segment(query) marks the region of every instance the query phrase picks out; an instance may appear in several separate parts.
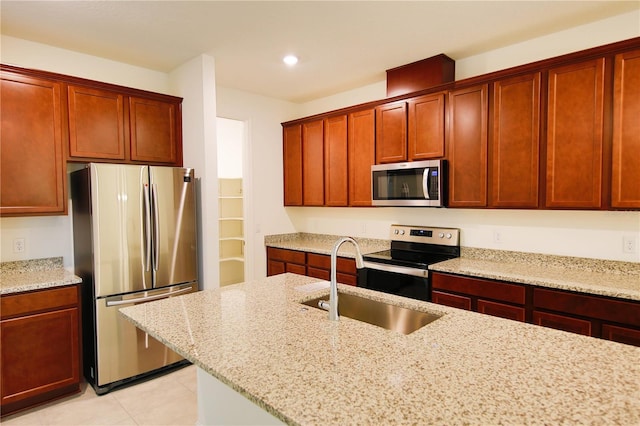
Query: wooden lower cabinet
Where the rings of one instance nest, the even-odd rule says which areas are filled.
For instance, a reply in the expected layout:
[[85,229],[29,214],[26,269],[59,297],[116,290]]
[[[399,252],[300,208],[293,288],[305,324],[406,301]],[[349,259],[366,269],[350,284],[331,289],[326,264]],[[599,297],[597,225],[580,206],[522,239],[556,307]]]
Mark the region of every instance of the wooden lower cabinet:
[[267,247],[267,276],[277,275],[288,272],[294,273],[302,275],[306,275],[306,253],[301,251],[283,249],[277,248]]
[[[314,277],[325,280],[330,280],[330,256],[321,254],[309,253],[301,251],[267,247],[267,276],[270,276],[288,272]],[[336,279],[340,283],[357,286],[357,270],[355,264],[355,260],[350,258],[337,257],[337,264]]]
[[536,311],[533,311],[533,323],[542,326],[588,336],[592,336],[593,335],[591,322],[586,320],[574,318],[562,315]]
[[532,286],[444,273],[433,272],[431,276],[432,292],[431,302],[448,306],[477,312],[509,319],[632,345],[640,346],[640,301],[621,299]]
[[1,405],[3,416],[16,411],[66,395],[80,391],[80,377],[79,286],[73,285],[64,287],[5,296],[1,297],[0,346]]

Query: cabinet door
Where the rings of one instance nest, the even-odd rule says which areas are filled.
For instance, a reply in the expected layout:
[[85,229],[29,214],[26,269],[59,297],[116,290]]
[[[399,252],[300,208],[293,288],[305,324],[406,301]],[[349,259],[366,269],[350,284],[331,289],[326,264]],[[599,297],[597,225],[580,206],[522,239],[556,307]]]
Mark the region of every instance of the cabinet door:
[[0,215],[21,215],[66,214],[67,204],[65,179],[66,165],[64,157],[63,130],[62,88],[60,83],[38,78],[3,72],[0,81],[0,179],[2,186],[0,197]]
[[308,206],[320,206],[324,205],[324,150],[323,119],[302,124],[302,151],[303,193],[303,205]]
[[606,324],[605,323],[602,327],[601,337],[604,339],[618,342],[636,346],[640,346],[640,330]]
[[376,164],[400,162],[407,161],[407,141],[406,130],[407,126],[406,103],[403,101],[383,105],[376,107]]
[[2,384],[1,399],[4,413],[7,405],[15,409],[24,401],[39,397],[46,399],[46,395],[51,396],[62,389],[69,393],[69,388],[78,388],[80,371],[79,362],[78,308],[71,308],[20,317],[0,322],[1,333],[0,356],[1,360],[0,364]]
[[348,206],[348,165],[347,158],[348,154],[347,143],[347,115],[340,116],[328,118],[324,120],[324,140],[325,164],[324,177],[325,205],[330,206]]
[[612,199],[611,203],[612,207],[625,208],[640,208],[640,54],[639,50],[616,55],[614,68],[613,127]]
[[69,124],[69,157],[81,157],[121,160],[125,160],[124,99],[123,95],[113,92],[69,85],[68,90]]
[[283,128],[283,141],[284,203],[285,206],[302,206],[302,189],[303,185],[302,176],[302,128],[300,124],[289,126]]
[[348,165],[349,187],[349,206],[371,206],[372,199],[371,176],[371,166],[375,164],[375,109],[369,109],[363,111],[355,112],[348,115]]
[[182,141],[180,115],[180,105],[173,103],[135,97],[130,97],[129,102],[130,136],[130,156],[132,161],[164,163],[175,165],[181,165],[182,151]]
[[546,180],[546,206],[564,208],[599,208],[602,204],[604,91],[605,59],[594,60],[553,69],[549,71],[547,131]]
[[456,295],[442,292],[434,290],[432,293],[432,302],[438,304],[466,310],[471,310],[472,306],[471,302],[471,298],[464,296]]
[[479,299],[477,302],[477,311],[480,313],[518,321],[525,322],[526,314],[524,307],[520,307],[508,305],[491,301],[483,300]]
[[407,129],[408,141],[408,158],[410,161],[417,160],[421,160],[444,157],[445,123],[445,97],[444,93],[440,93],[411,99],[407,102],[408,118],[408,125]]
[[539,155],[540,123],[540,73],[536,73],[495,82],[493,88],[493,106],[492,113],[493,121],[490,151],[489,185],[490,193],[490,206],[495,207],[524,208],[534,208],[538,206]]
[[537,311],[533,311],[533,323],[542,326],[588,336],[592,336],[592,329],[590,321],[560,315]]
[[483,85],[450,92],[448,105],[449,117],[448,147],[449,169],[449,207],[483,207],[487,205],[487,126],[488,110],[487,95],[488,85]]

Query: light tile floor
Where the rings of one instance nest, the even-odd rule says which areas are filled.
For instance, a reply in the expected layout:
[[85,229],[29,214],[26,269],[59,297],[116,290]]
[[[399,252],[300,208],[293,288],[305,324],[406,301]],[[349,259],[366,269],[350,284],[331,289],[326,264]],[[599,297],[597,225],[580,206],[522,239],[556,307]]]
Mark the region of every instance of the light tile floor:
[[112,391],[102,396],[97,396],[91,387],[84,382],[81,393],[63,399],[3,418],[0,422],[5,426],[30,425],[36,426],[53,425],[177,425],[195,425],[197,420],[196,373],[196,367],[192,365],[165,375],[135,385]]

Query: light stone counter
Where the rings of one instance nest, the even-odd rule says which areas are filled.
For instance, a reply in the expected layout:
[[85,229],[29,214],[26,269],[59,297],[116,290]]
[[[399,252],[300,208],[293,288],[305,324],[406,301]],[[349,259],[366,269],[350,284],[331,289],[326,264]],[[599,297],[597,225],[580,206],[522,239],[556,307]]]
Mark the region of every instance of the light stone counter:
[[76,284],[82,282],[81,278],[63,268],[63,261],[62,257],[57,257],[22,261],[6,262],[0,263],[0,295],[4,295]]
[[469,276],[492,279],[599,295],[640,301],[640,263],[622,262],[537,254],[501,251],[495,250],[463,248],[461,257],[429,266],[429,270]]
[[[125,308],[120,311],[139,327],[191,361],[201,369],[286,423],[305,425],[425,424],[434,425],[472,424],[565,424],[630,425],[640,424],[640,348],[352,287],[340,286],[342,291],[393,302],[420,310],[444,314],[442,318],[407,336],[343,317],[337,322],[328,321],[326,312],[298,304],[329,291],[300,292],[300,286],[315,283],[318,279],[291,274],[283,274],[264,279]],[[207,404],[207,393],[198,391],[199,405]]]
[[[265,246],[293,250],[298,250],[320,254],[330,255],[335,244],[342,236],[332,235],[301,233],[295,233],[291,234],[282,234],[265,236]],[[384,240],[355,237],[362,254],[367,254],[379,251],[390,249],[390,241]],[[351,244],[343,244],[338,251],[339,256],[355,258],[355,250]]]

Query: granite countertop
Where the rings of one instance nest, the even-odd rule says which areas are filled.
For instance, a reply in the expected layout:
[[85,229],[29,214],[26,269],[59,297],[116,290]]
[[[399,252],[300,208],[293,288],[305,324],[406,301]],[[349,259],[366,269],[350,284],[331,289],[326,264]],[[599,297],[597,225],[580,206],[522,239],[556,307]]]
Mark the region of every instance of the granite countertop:
[[63,257],[56,257],[23,261],[4,262],[0,263],[0,295],[4,295],[76,284],[82,282],[81,278],[63,268]]
[[408,336],[343,317],[338,322],[328,321],[326,311],[301,306],[299,302],[327,294],[329,290],[302,291],[319,280],[294,274],[283,274],[258,280],[121,309],[121,313],[139,327],[166,344],[202,369],[286,423],[303,425],[324,424],[636,424],[640,423],[640,348],[358,288],[340,285],[341,291],[444,315]]
[[[487,249],[461,247],[461,257],[429,266],[430,270],[475,277],[492,279],[599,295],[640,301],[640,263],[614,261]],[[264,238],[266,246],[326,254],[330,254],[334,243],[340,237],[320,234],[296,233],[268,236]],[[356,238],[363,254],[389,249],[390,241]],[[345,243],[341,248],[340,255],[354,257],[353,247]]]
[[[301,233],[295,233],[291,234],[282,234],[265,236],[265,246],[293,250],[299,250],[313,253],[330,255],[335,244],[342,236],[332,235]],[[386,240],[353,237],[357,242],[362,254],[367,254],[390,249],[390,241]],[[352,244],[343,244],[339,249],[338,256],[355,258],[355,250]]]

